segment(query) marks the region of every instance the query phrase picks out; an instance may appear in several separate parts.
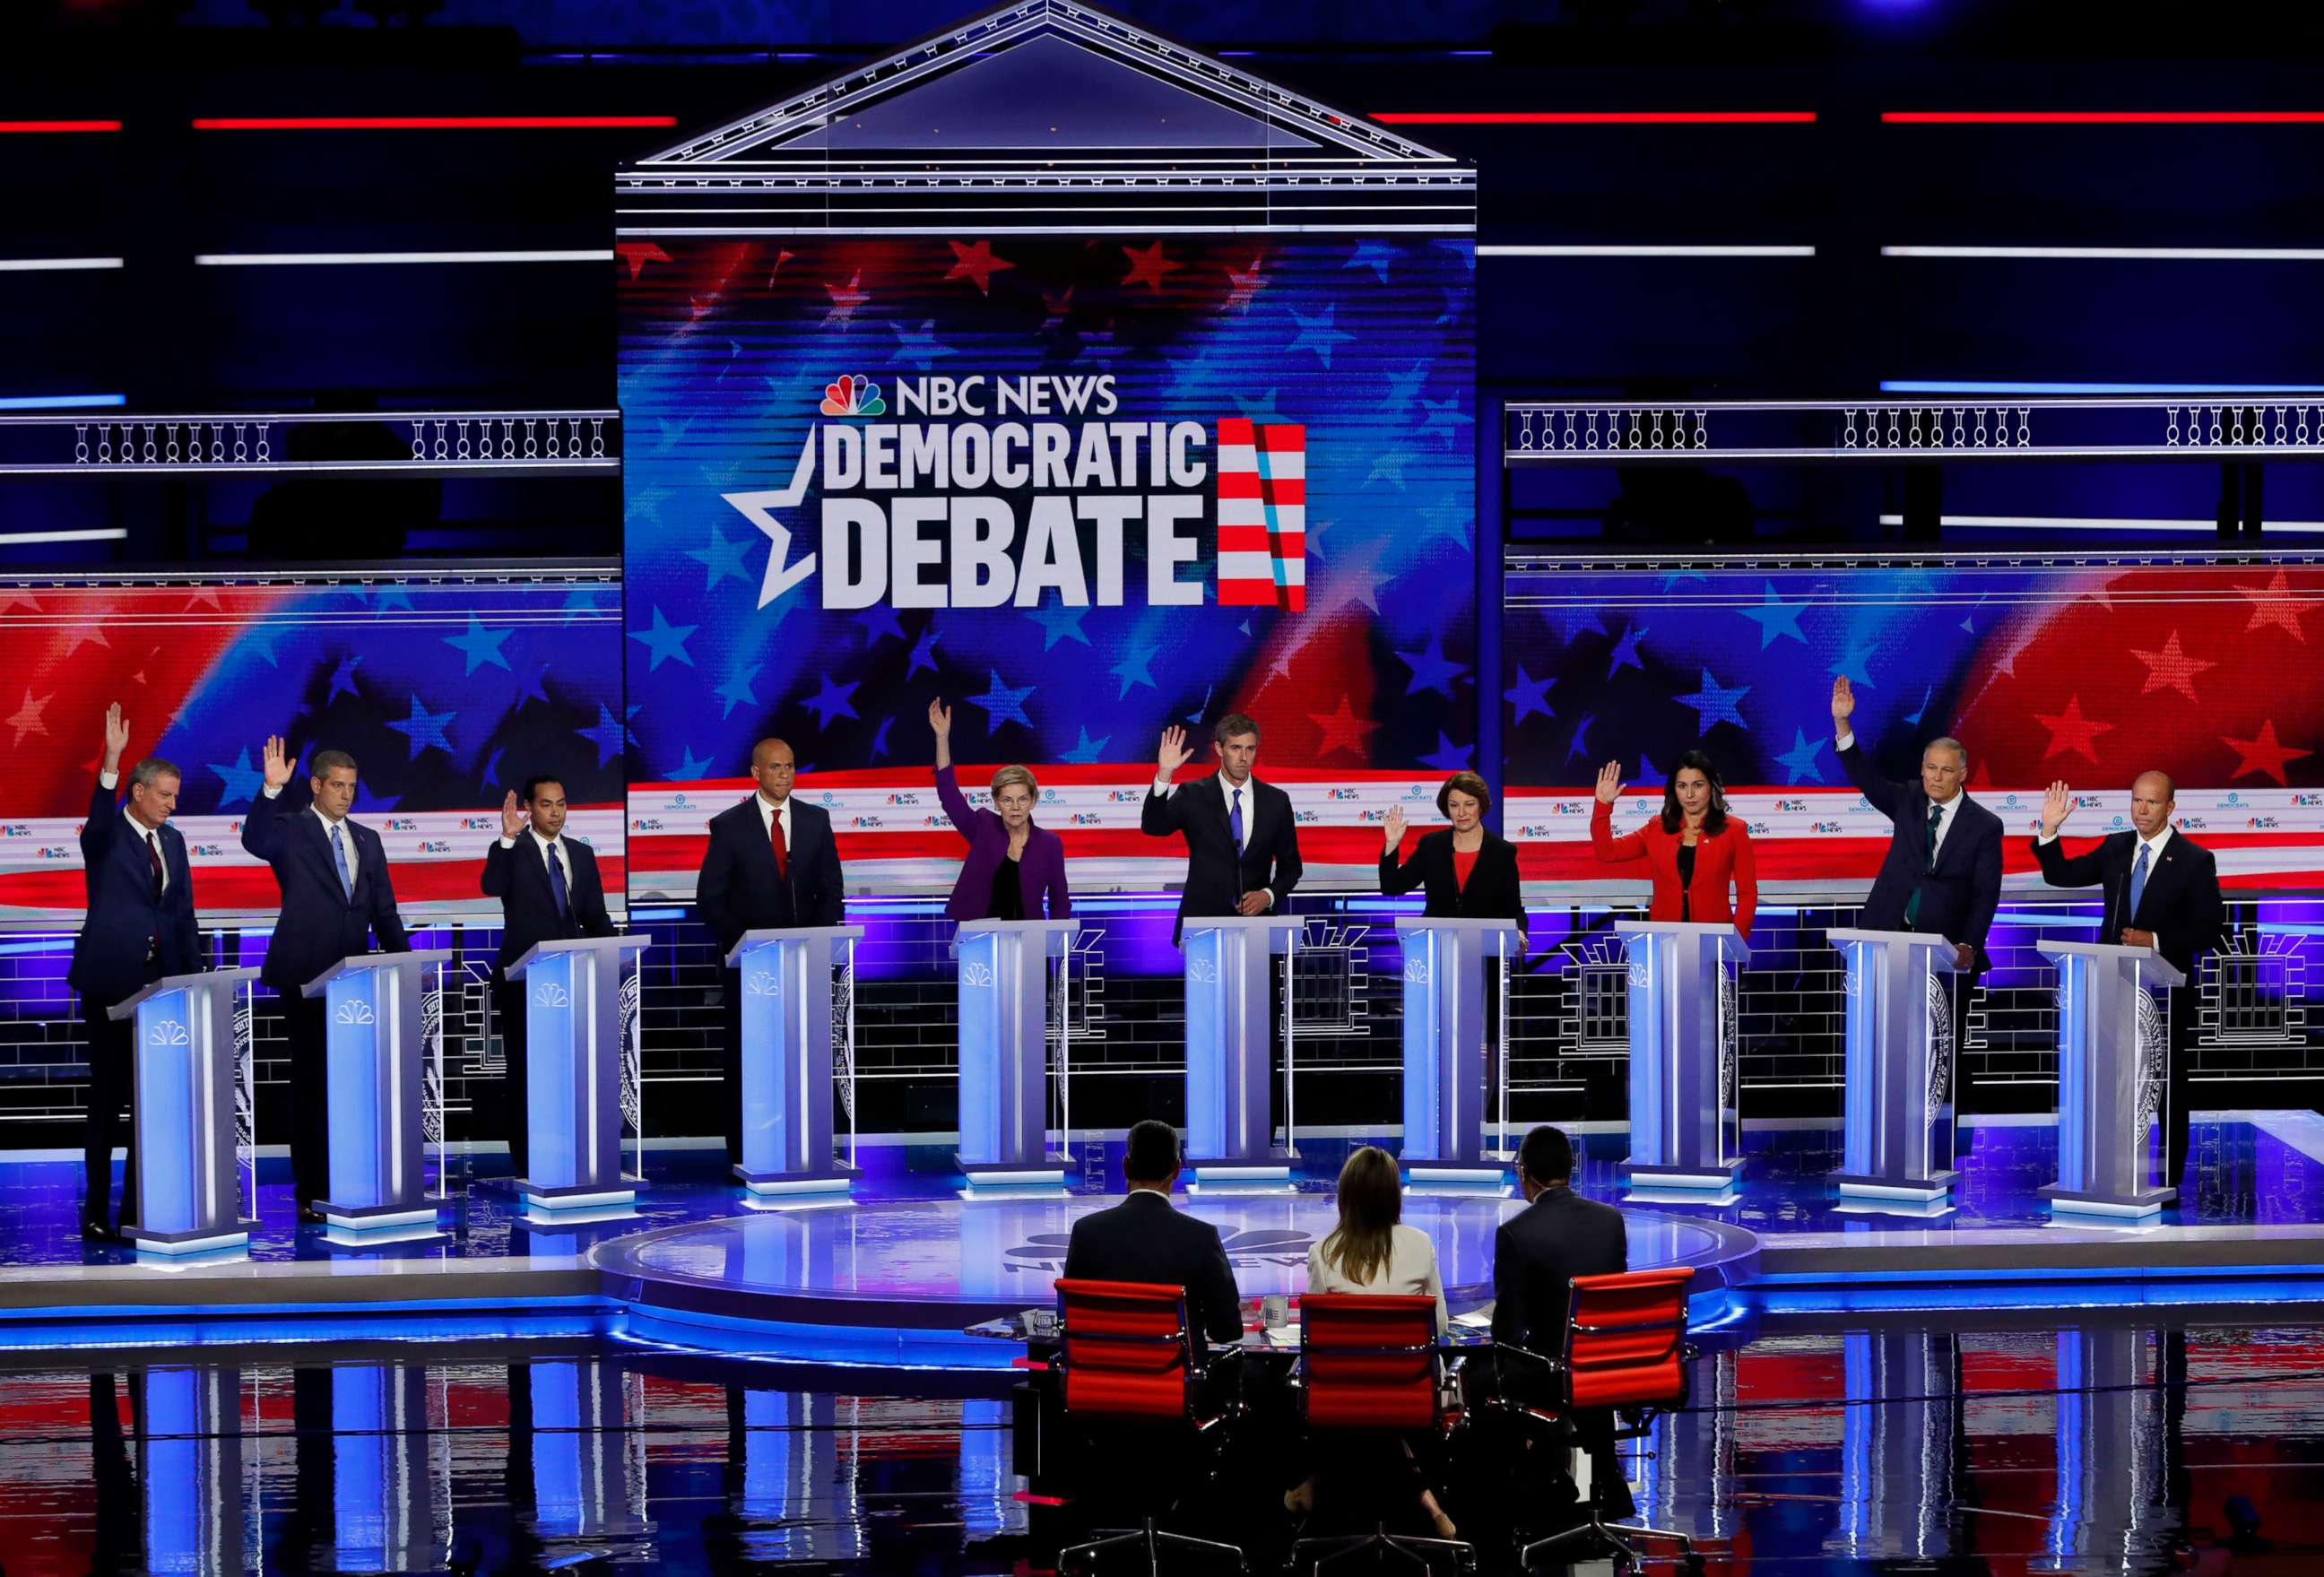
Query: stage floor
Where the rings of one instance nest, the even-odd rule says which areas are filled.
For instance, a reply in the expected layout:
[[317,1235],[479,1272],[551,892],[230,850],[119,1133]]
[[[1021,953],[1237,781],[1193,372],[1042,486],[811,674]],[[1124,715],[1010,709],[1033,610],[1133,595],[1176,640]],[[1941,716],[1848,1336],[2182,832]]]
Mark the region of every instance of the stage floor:
[[[401,1240],[354,1240],[293,1222],[287,1183],[269,1162],[248,1252],[170,1266],[77,1237],[78,1164],[51,1159],[0,1163],[0,1346],[28,1348],[217,1341],[584,1334],[794,1360],[961,1369],[1006,1364],[1008,1346],[964,1334],[969,1324],[1048,1302],[1073,1222],[1119,1196],[1119,1145],[1077,1143],[1065,1189],[967,1192],[943,1147],[880,1143],[862,1148],[863,1170],[852,1196],[754,1200],[726,1178],[716,1148],[652,1149],[636,1207],[560,1220],[530,1219],[493,1172],[498,1155],[457,1156],[441,1231]],[[1959,1307],[2035,1310],[2128,1303],[2208,1306],[2324,1303],[2324,1117],[2283,1111],[2224,1113],[2199,1123],[2181,1204],[2144,1227],[2054,1222],[2035,1190],[2052,1175],[2054,1129],[1994,1122],[1964,1130],[1963,1178],[1950,1209],[1932,1218],[1840,1202],[1823,1177],[1837,1163],[1838,1131],[1820,1127],[1750,1132],[1746,1184],[1718,1203],[1626,1189],[1618,1174],[1624,1134],[1583,1134],[1582,1191],[1626,1208],[1634,1265],[1693,1268],[1693,1320],[1704,1339],[1793,1316]],[[1219,1226],[1246,1297],[1302,1290],[1306,1250],[1333,1226],[1332,1178],[1360,1135],[1302,1139],[1303,1162],[1290,1185],[1185,1189],[1179,1204]],[[1523,1204],[1508,1188],[1412,1189],[1405,1219],[1431,1233],[1455,1315],[1489,1301],[1493,1230]]]

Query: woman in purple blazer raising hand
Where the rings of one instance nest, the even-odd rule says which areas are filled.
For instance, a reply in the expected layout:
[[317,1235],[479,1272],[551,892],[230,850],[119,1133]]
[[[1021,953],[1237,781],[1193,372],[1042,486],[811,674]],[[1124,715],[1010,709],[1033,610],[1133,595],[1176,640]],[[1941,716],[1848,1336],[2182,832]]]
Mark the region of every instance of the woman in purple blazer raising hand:
[[928,718],[936,739],[935,779],[945,811],[971,846],[945,911],[954,920],[1056,918],[1071,914],[1061,838],[1031,821],[1038,789],[1033,775],[1023,766],[1002,767],[991,780],[994,810],[972,809],[957,786],[949,744],[951,713],[939,699],[930,701]]

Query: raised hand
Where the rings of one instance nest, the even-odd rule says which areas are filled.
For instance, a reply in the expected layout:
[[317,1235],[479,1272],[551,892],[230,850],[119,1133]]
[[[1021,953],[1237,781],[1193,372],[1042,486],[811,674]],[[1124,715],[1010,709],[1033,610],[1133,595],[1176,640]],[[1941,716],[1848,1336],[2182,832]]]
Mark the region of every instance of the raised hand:
[[1624,786],[1620,780],[1621,767],[1619,761],[1609,761],[1602,767],[1596,782],[1596,798],[1598,801],[1609,807],[1617,802]]
[[1174,724],[1163,732],[1157,752],[1157,770],[1161,778],[1167,779],[1192,758],[1185,727]]
[[2045,838],[2054,836],[2073,808],[2073,800],[2068,785],[2062,780],[2053,781],[2045,793],[2041,816],[2042,833]]
[[928,721],[934,733],[940,739],[948,736],[952,724],[952,711],[944,706],[940,698],[931,699],[927,711]]
[[1844,730],[1852,715],[1855,705],[1850,680],[1846,675],[1835,677],[1831,703],[1831,714],[1834,723]]
[[120,704],[116,702],[108,706],[105,718],[106,734],[104,770],[108,772],[115,770],[130,738],[129,723],[123,715]]
[[296,758],[288,752],[286,741],[280,736],[270,736],[263,746],[263,782],[268,790],[279,790],[290,781],[295,767]]
[[510,789],[507,794],[501,807],[501,816],[503,837],[514,839],[523,831],[529,818],[529,813],[521,807],[515,789]]
[[1387,814],[1383,825],[1386,850],[1392,851],[1398,849],[1406,828],[1406,823],[1403,808],[1398,806],[1390,808]]

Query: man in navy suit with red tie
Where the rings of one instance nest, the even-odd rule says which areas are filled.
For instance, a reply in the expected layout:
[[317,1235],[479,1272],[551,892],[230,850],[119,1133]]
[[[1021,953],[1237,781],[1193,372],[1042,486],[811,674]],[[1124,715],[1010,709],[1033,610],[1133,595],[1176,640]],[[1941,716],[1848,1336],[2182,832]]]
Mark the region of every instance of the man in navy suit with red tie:
[[181,776],[176,765],[147,757],[134,766],[126,800],[115,802],[120,761],[130,733],[117,702],[106,710],[104,761],[80,835],[88,913],[74,948],[67,982],[79,993],[89,1072],[81,1229],[85,1237],[109,1240],[118,1232],[110,1201],[111,1155],[117,1130],[127,1139],[121,1217],[134,1211],[137,1160],[134,1124],[119,1126],[124,1105],[134,1105],[134,1021],[110,1019],[110,1009],[155,980],[203,968],[186,844],[180,833],[167,824],[176,807]]
[[297,1207],[301,1220],[321,1221],[316,1204],[328,1197],[327,1022],[326,999],[304,997],[302,986],[344,958],[370,951],[409,952],[409,939],[396,906],[382,841],[376,832],[348,818],[359,779],[355,761],[343,751],[318,751],[310,766],[309,805],[285,813],[281,798],[296,764],[281,737],[269,737],[263,750],[263,792],[244,819],[241,839],[245,851],[272,867],[281,900],[277,924],[262,967],[261,980],[281,998],[290,1049],[291,1152]]
[[2047,884],[2062,889],[2102,885],[2106,904],[2098,939],[2107,944],[2153,948],[2187,977],[2186,984],[2170,991],[2168,1095],[2164,1185],[2178,1186],[2190,1141],[2190,1045],[2199,957],[2218,945],[2225,927],[2224,902],[2214,854],[2172,827],[2176,788],[2168,774],[2151,770],[2136,778],[2132,788],[2131,817],[2135,830],[2112,834],[2086,853],[2068,857],[2057,837],[2073,807],[2072,792],[2062,780],[2048,789],[2034,850]]
[[529,1095],[526,1002],[522,982],[508,981],[504,971],[531,948],[545,941],[613,936],[595,855],[588,844],[563,836],[568,808],[564,786],[553,777],[535,777],[507,795],[502,808],[503,835],[486,853],[480,883],[484,895],[501,899],[503,916],[503,939],[494,961],[492,994],[500,1026],[506,1070],[503,1121],[509,1140],[513,1177],[523,1179],[529,1166]]
[[[697,878],[696,910],[715,936],[722,961],[745,933],[753,929],[836,926],[843,923],[843,873],[827,811],[800,801],[792,792],[796,770],[794,752],[785,741],[769,737],[756,742],[750,761],[757,789],[750,798],[711,819],[709,844]],[[725,1136],[731,1166],[742,1162],[741,1070],[742,994],[738,971],[726,971],[724,1059]]]

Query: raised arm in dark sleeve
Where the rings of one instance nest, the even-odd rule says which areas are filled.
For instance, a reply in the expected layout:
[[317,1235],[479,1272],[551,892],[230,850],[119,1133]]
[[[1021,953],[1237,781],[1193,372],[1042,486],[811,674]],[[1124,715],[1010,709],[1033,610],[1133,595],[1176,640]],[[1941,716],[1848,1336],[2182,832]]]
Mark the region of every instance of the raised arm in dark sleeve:
[[254,798],[242,824],[241,842],[246,853],[271,864],[281,847],[285,829],[279,814],[282,807],[282,795],[269,797],[263,793]]
[[1184,824],[1183,803],[1185,798],[1184,792],[1165,794],[1155,792],[1149,785],[1149,791],[1141,807],[1140,830],[1148,836],[1168,836],[1182,830]]
[[1838,758],[1850,782],[1874,808],[1894,822],[1898,821],[1907,791],[1907,786],[1886,779],[1865,753],[1861,735],[1854,735],[1847,749],[1836,752]]
[[1379,884],[1383,894],[1392,896],[1405,894],[1422,885],[1427,879],[1421,854],[1427,842],[1424,836],[1409,861],[1399,861],[1400,849],[1384,849],[1379,862]]
[[484,896],[498,898],[507,895],[511,890],[512,848],[503,846],[496,839],[487,849],[480,878],[480,890]]
[[78,840],[86,868],[93,869],[109,848],[112,840],[118,831],[122,818],[114,789],[107,789],[100,779],[94,783],[89,807]]
[[2045,842],[2037,837],[2033,842],[2034,853],[2046,885],[2060,888],[2078,888],[2101,885],[2106,878],[2102,855],[2106,846],[2104,839],[2083,854],[2069,856],[2063,851],[2062,838],[2052,838]]

